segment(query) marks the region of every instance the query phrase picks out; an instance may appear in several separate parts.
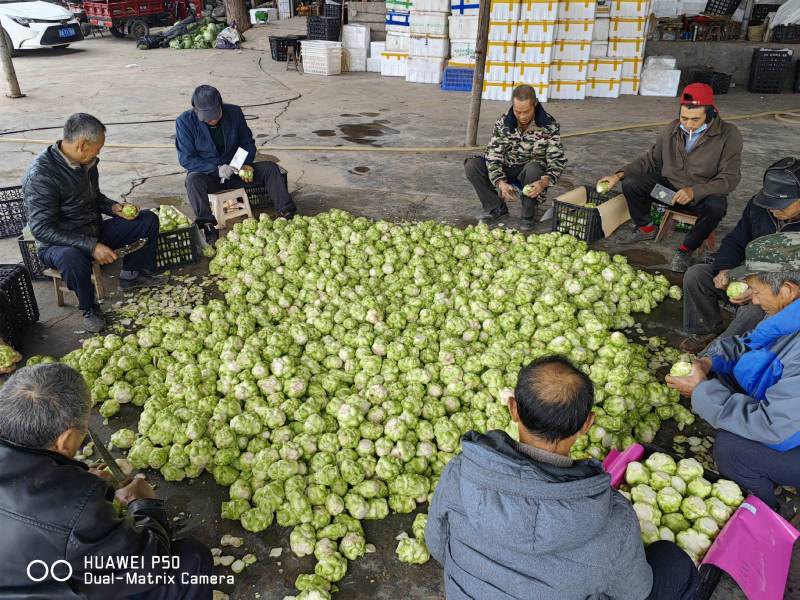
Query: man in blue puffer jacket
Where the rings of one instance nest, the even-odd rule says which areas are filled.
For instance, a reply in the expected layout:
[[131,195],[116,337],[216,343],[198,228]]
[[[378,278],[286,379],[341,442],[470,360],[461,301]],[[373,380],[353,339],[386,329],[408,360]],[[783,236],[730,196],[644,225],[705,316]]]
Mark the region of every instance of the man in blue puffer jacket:
[[745,264],[730,271],[730,281],[746,281],[754,304],[761,306],[768,317],[745,335],[719,339],[710,346],[705,357],[695,361],[692,373],[686,377],[666,377],[668,385],[691,397],[693,410],[720,431],[716,436],[714,457],[721,474],[752,492],[773,508],[777,507],[775,485],[800,487],[800,348],[800,232],[784,232],[759,238],[747,245]]

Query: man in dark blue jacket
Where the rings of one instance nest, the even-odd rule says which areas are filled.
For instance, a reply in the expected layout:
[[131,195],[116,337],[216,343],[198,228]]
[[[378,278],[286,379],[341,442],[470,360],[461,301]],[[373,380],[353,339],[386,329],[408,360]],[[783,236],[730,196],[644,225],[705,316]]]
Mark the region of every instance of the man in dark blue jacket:
[[762,190],[749,201],[736,227],[724,238],[716,255],[713,265],[699,264],[690,267],[685,274],[683,285],[684,297],[684,331],[689,337],[681,343],[681,349],[688,352],[698,353],[720,334],[720,338],[740,335],[754,328],[765,316],[760,306],[751,303],[749,293],[730,300],[737,308],[735,317],[728,328],[724,330],[719,303],[729,301],[726,292],[729,282],[729,271],[743,263],[747,244],[757,238],[783,231],[800,231],[800,160],[788,156],[770,166],[764,174]]
[[[180,164],[187,170],[186,187],[189,201],[195,213],[198,226],[203,229],[208,243],[214,243],[218,238],[215,220],[209,207],[208,194],[225,189],[242,188],[248,180],[264,186],[279,216],[291,219],[296,212],[296,208],[284,182],[277,164],[269,161],[255,162],[256,148],[252,133],[240,108],[231,104],[224,104],[218,90],[210,85],[201,85],[195,89],[192,98],[192,109],[186,111],[179,116],[176,123],[176,145]],[[239,172],[230,164],[239,147],[248,152],[243,167]]]

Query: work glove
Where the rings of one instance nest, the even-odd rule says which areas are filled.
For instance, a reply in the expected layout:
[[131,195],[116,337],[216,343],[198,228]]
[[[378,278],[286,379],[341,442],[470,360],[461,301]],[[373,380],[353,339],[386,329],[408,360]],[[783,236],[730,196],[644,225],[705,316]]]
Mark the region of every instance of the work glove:
[[218,167],[218,173],[221,181],[224,181],[231,178],[231,177],[238,172],[231,165],[227,164],[223,164]]

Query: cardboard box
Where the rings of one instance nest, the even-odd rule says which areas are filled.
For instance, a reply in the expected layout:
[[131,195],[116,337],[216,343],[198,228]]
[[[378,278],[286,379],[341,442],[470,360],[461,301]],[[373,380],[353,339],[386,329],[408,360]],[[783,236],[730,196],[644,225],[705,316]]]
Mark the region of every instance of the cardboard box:
[[[599,205],[594,209],[599,214],[602,232],[606,238],[615,232],[622,224],[630,220],[630,216],[624,195],[620,194]],[[559,196],[555,200],[561,202],[578,206],[584,206],[587,202],[587,191],[585,187],[581,186]],[[554,219],[554,227],[556,227],[556,223]]]

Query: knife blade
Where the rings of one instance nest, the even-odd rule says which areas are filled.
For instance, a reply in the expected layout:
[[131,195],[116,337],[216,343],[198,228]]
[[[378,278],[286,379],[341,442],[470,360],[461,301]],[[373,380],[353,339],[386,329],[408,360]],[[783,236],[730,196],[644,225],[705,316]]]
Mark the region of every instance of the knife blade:
[[147,242],[149,238],[141,238],[133,242],[115,250],[117,257],[120,258],[137,251],[143,248]]
[[97,435],[89,429],[88,433],[105,465],[108,467],[114,480],[119,484],[127,479],[120,467],[117,464],[110,452]]

